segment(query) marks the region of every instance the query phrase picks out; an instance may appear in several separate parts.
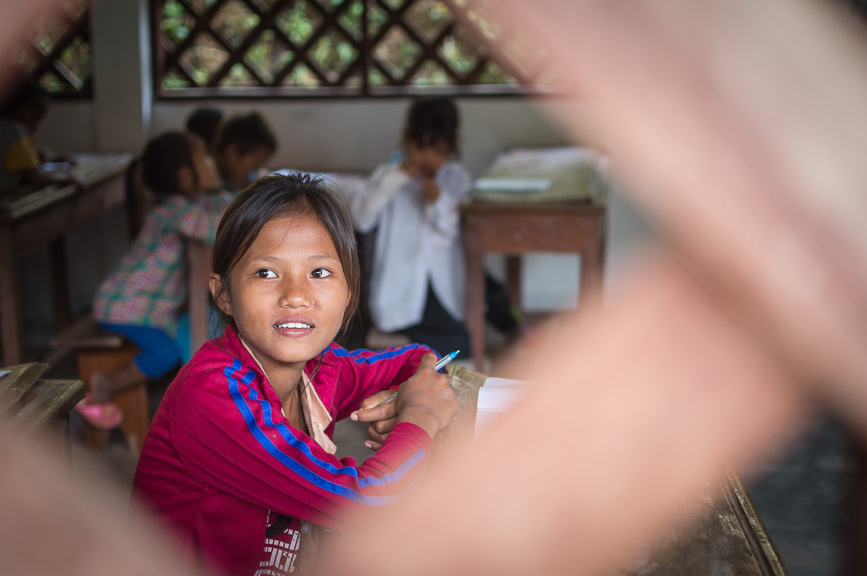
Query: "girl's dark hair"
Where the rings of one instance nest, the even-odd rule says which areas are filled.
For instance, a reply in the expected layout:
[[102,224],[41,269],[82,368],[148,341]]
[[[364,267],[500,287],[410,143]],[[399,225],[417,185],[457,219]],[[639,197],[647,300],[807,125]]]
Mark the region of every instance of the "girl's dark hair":
[[7,117],[12,115],[19,109],[25,106],[29,106],[38,107],[41,113],[47,110],[49,97],[47,93],[36,80],[29,76],[21,79],[15,90],[4,96],[0,102],[0,116]]
[[164,199],[167,195],[181,192],[178,177],[178,172],[181,167],[188,166],[193,172],[194,179],[198,177],[193,162],[192,148],[194,144],[191,136],[179,131],[172,131],[163,134],[151,140],[146,146],[141,159],[142,178],[144,182],[156,196],[158,201]]
[[194,110],[188,117],[186,121],[186,130],[202,138],[202,139],[209,148],[214,145],[214,141],[219,125],[223,118],[224,114],[221,110],[213,108],[203,107]]
[[235,144],[241,156],[255,151],[262,146],[274,152],[277,148],[276,138],[262,115],[254,111],[245,115],[236,115],[229,118],[218,128],[213,145],[215,150],[220,153],[224,152],[230,145]]
[[431,97],[415,100],[411,105],[407,113],[404,132],[404,142],[413,142],[419,146],[424,146],[442,142],[447,143],[452,151],[458,152],[458,144],[459,116],[457,108],[452,99],[445,97]]
[[[344,195],[319,177],[304,173],[292,172],[288,174],[273,174],[255,180],[235,199],[223,216],[218,227],[212,251],[212,272],[221,276],[220,291],[228,290],[230,273],[250,247],[266,223],[274,219],[289,216],[314,215],[327,230],[335,246],[350,293],[350,300],[344,316],[343,327],[347,326],[358,306],[360,283],[360,269],[352,220]],[[220,311],[219,317],[222,324],[234,325],[234,319]]]

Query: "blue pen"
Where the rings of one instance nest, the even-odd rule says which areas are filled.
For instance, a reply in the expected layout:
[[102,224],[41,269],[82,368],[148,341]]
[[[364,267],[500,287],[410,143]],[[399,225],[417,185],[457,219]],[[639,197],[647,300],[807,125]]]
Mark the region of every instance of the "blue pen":
[[435,365],[434,370],[438,372],[440,371],[453,360],[455,359],[460,352],[460,350],[456,350],[448,354],[440,359]]
[[[434,366],[434,370],[438,372],[446,366],[453,360],[456,358],[460,351],[459,349],[448,354],[440,359]],[[373,407],[378,407],[390,402],[396,399],[398,392],[396,391],[385,400]]]

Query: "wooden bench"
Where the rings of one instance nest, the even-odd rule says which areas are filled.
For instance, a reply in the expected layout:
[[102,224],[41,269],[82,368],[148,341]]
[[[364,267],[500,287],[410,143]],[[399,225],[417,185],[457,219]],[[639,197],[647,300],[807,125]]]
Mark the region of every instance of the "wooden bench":
[[[74,323],[51,341],[52,347],[70,349],[76,352],[78,376],[88,387],[93,373],[109,373],[124,365],[138,354],[138,348],[122,336],[102,330],[90,316],[86,316]],[[140,383],[114,396],[112,401],[120,407],[123,413],[123,420],[121,427],[130,449],[137,453],[141,450],[150,422],[147,386],[147,379],[142,379]],[[85,421],[85,443],[88,448],[98,450],[104,447],[108,432],[98,429]]]

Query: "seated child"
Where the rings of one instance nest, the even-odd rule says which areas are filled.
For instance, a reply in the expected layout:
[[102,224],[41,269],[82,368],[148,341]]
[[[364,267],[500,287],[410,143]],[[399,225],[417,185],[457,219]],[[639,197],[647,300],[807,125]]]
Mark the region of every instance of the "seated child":
[[[459,120],[458,111],[452,100],[444,97],[415,100],[409,109],[403,135],[403,152],[377,168],[353,195],[353,212],[360,232],[377,229],[370,283],[370,312],[374,325],[383,332],[404,332],[412,341],[423,343],[440,353],[461,350],[460,359],[470,355],[469,334],[463,322],[465,299],[465,268],[458,206],[471,188],[471,175],[457,160]],[[509,311],[508,299],[489,297],[488,319],[497,314],[501,320],[495,326],[505,332],[516,329],[517,324]],[[487,282],[490,291],[495,283],[489,278]],[[500,303],[500,308],[489,306],[492,302]]]
[[[335,335],[349,321],[358,304],[359,269],[351,217],[340,194],[315,175],[292,173],[261,177],[241,193],[222,218],[213,247],[211,291],[226,326],[222,336],[205,344],[180,371],[165,395],[152,422],[137,467],[132,491],[171,526],[179,548],[230,575],[283,574],[309,568],[314,553],[322,543],[320,529],[340,529],[359,507],[384,505],[415,481],[428,463],[434,435],[449,423],[458,406],[447,376],[434,371],[435,356],[419,344],[381,352],[347,351],[333,342]],[[354,420],[376,423],[378,451],[360,465],[352,458],[337,459],[332,439],[335,421],[351,415]],[[380,404],[399,385],[396,402]]]
[[48,109],[48,97],[36,81],[28,79],[21,82],[15,91],[7,95],[0,106],[0,175],[0,194],[13,190],[21,186],[37,187],[65,183],[76,183],[75,178],[68,173],[69,163],[67,170],[54,172],[45,171],[41,169],[44,162],[51,160],[69,160],[65,157],[50,157],[46,150],[39,151],[35,143],[34,134]]
[[214,149],[215,139],[224,116],[222,111],[214,108],[202,107],[194,110],[187,118],[185,126],[188,132],[198,136],[204,141],[207,147],[209,154],[213,155]]
[[214,156],[224,189],[236,192],[241,191],[255,179],[264,174],[264,167],[277,149],[276,139],[262,116],[255,112],[249,114],[232,116],[224,122],[218,131],[214,145]]
[[121,334],[136,344],[140,351],[133,361],[112,373],[94,375],[89,385],[89,394],[75,407],[91,424],[107,430],[118,425],[121,417],[119,408],[109,402],[113,395],[146,378],[159,379],[177,366],[181,359],[182,339],[190,340],[188,334],[178,335],[178,324],[188,298],[184,238],[193,238],[212,243],[220,217],[231,202],[233,196],[226,192],[204,194],[216,187],[216,176],[212,162],[200,138],[181,132],[169,132],[150,140],[142,156],[142,176],[146,185],[154,192],[157,205],[148,215],[130,250],[123,258],[115,271],[99,286],[93,305],[93,316],[104,329]]

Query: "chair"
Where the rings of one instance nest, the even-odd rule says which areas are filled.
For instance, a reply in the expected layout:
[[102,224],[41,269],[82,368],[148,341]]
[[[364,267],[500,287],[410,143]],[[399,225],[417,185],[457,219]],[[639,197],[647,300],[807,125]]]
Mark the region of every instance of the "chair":
[[[74,350],[76,354],[78,376],[88,387],[93,373],[109,373],[124,365],[137,355],[138,348],[120,335],[103,331],[90,316],[85,316],[51,340],[52,347]],[[137,453],[141,450],[150,422],[147,386],[147,379],[143,379],[130,388],[115,395],[112,401],[120,407],[124,417],[121,428],[131,450]],[[104,447],[107,437],[107,431],[97,429],[85,421],[85,444],[89,449],[100,450]]]

